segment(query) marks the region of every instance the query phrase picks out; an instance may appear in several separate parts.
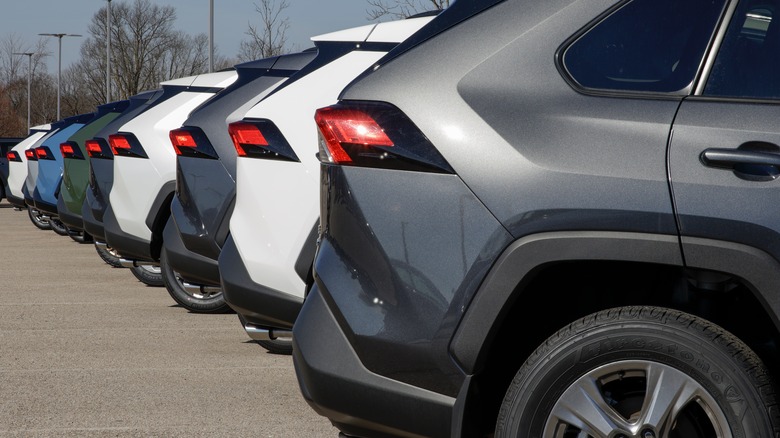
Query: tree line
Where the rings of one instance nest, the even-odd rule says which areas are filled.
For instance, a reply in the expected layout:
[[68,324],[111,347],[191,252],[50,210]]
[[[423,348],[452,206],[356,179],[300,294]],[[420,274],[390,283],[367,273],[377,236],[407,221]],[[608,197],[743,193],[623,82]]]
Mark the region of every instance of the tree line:
[[[150,0],[134,0],[130,2],[114,2],[110,10],[111,54],[110,101],[122,100],[146,90],[158,88],[159,82],[209,72],[208,34],[191,35],[175,28],[176,12],[174,7],[156,5]],[[18,35],[10,34],[0,41],[0,137],[23,137],[27,135],[27,86],[30,77],[30,126],[54,122],[57,118],[57,76],[49,73],[46,61],[53,57],[47,46],[48,38],[42,37],[30,47]],[[61,117],[93,112],[96,107],[106,103],[106,41],[107,27],[106,4],[92,16],[86,37],[81,45],[79,60],[62,71],[60,78],[60,101]],[[290,22],[282,13],[289,5],[289,0],[260,0],[254,4],[258,15],[255,23],[250,23],[246,32],[249,39],[242,41],[234,58],[220,55],[216,48],[212,60],[215,72],[242,62],[288,53],[286,33]],[[451,0],[368,0],[367,19],[377,21],[413,15],[424,10],[447,8]],[[18,53],[33,53],[29,57]]]

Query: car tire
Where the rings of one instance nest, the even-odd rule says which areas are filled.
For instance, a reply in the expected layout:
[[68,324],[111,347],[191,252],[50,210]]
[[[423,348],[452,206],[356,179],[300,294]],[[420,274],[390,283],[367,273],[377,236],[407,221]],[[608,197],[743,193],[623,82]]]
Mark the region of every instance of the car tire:
[[27,207],[28,215],[32,223],[38,228],[44,230],[50,230],[52,229],[51,225],[48,220],[43,218],[43,216],[40,211],[31,207]]
[[120,261],[121,258],[116,254],[114,250],[106,246],[106,247],[95,245],[96,251],[103,261],[113,267],[119,268],[123,266]]
[[259,345],[271,353],[278,354],[287,355],[291,355],[293,350],[291,338],[279,338],[272,340],[260,340],[254,341]]
[[160,287],[164,286],[164,283],[160,267],[155,265],[141,265],[130,268],[131,271],[136,278],[143,283],[149,286]]
[[160,259],[160,265],[164,284],[172,298],[180,305],[190,311],[196,313],[230,313],[232,310],[225,301],[224,295],[221,291],[213,293],[191,293],[185,289],[183,280],[173,269],[168,262],[165,249],[162,249]]
[[625,307],[595,313],[569,325],[550,338],[534,352],[516,374],[502,403],[497,422],[495,437],[541,437],[548,438],[569,436],[620,437],[780,437],[780,423],[775,393],[767,369],[758,356],[736,337],[709,321],[678,311],[654,307]]
[[70,236],[70,233],[66,225],[57,218],[51,217],[49,221],[52,230],[59,235],[64,236]]
[[85,231],[75,231],[71,230],[69,233],[69,237],[76,242],[84,244],[87,243],[93,243],[94,241],[91,235]]

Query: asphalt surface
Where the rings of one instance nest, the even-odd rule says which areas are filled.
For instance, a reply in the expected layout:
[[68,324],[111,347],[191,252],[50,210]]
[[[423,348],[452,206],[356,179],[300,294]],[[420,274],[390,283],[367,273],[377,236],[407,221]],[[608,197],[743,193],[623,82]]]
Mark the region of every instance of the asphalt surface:
[[5,437],[308,437],[337,437],[338,432],[325,417],[318,416],[301,397],[290,356],[271,354],[248,339],[235,314],[208,315],[191,313],[176,304],[163,287],[149,287],[140,282],[125,268],[113,268],[101,260],[92,244],[80,244],[69,238],[34,227],[26,212],[16,211],[4,200],[0,202],[0,380],[0,436]]

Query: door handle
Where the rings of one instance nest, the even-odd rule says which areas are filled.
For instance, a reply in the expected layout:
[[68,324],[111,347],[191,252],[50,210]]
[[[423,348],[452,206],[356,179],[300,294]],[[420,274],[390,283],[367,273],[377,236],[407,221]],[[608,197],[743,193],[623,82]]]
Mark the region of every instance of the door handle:
[[705,166],[732,170],[737,177],[751,181],[771,181],[777,179],[780,175],[780,154],[768,152],[739,149],[710,148],[703,151],[700,156],[700,160]]

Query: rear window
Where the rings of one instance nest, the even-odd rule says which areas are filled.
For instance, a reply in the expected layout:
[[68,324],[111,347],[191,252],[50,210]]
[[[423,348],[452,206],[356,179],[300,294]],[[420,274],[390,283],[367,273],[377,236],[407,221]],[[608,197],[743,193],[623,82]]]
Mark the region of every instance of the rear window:
[[633,0],[620,7],[576,39],[564,52],[563,61],[565,69],[574,81],[582,87],[593,89],[623,91],[672,93],[688,93],[695,77],[724,8],[726,0]]

